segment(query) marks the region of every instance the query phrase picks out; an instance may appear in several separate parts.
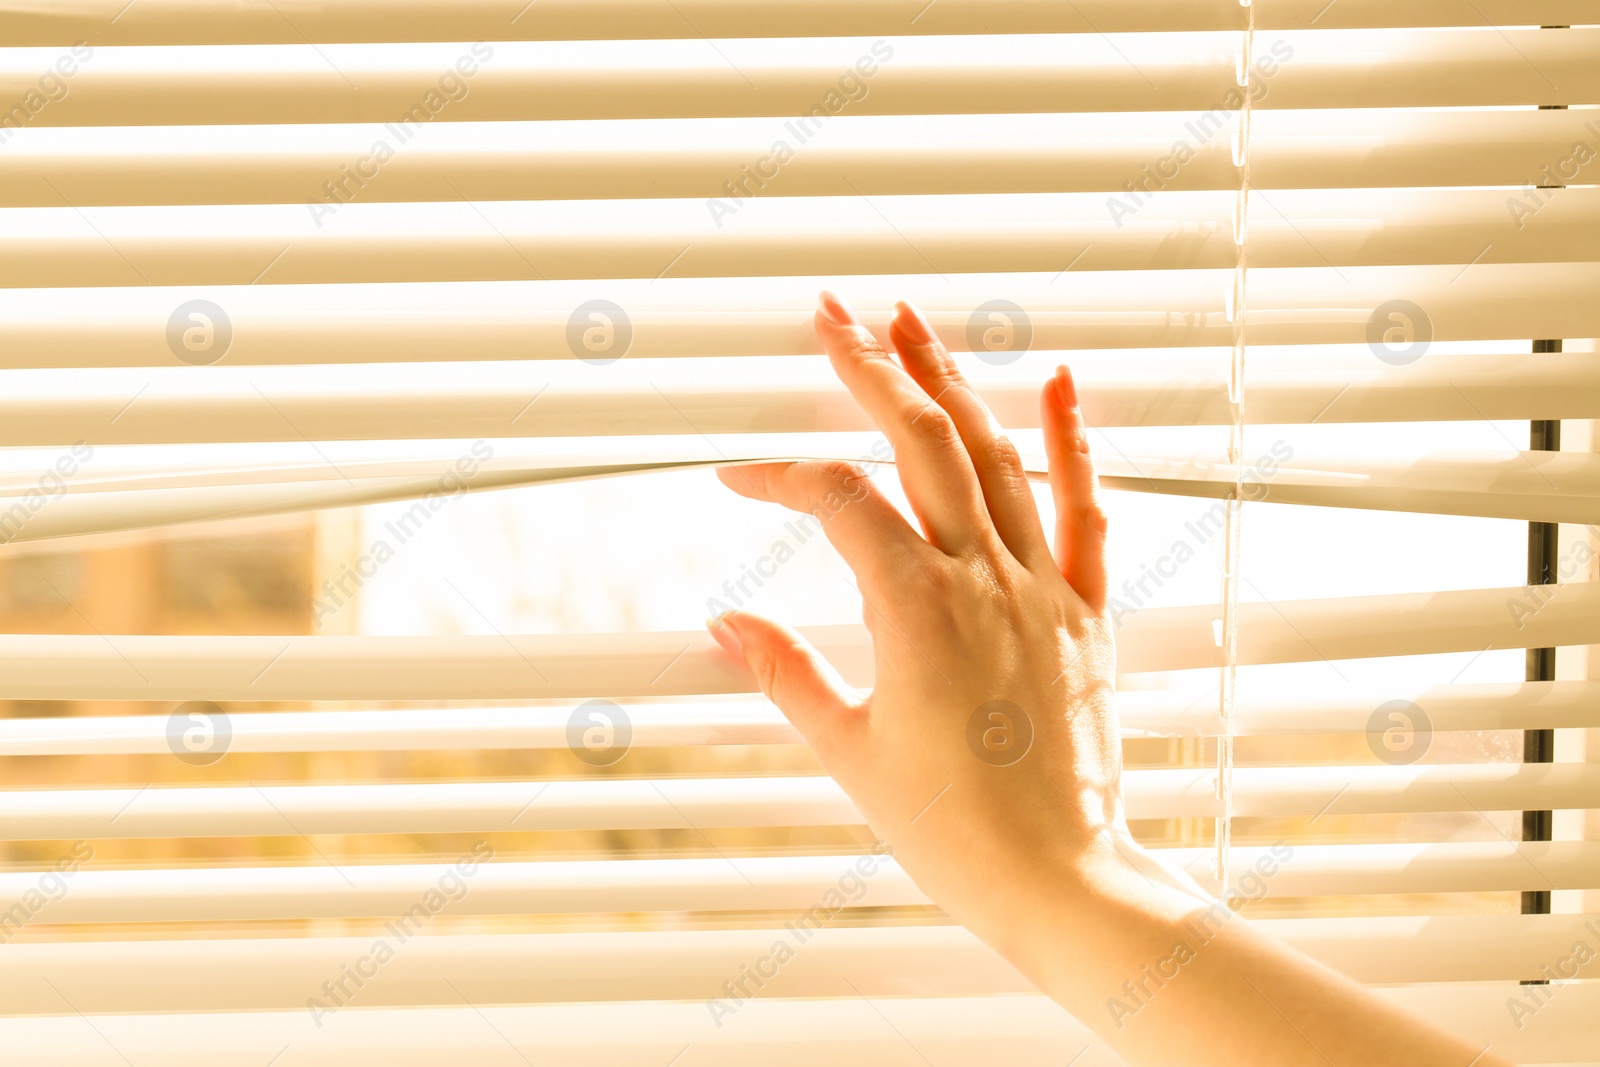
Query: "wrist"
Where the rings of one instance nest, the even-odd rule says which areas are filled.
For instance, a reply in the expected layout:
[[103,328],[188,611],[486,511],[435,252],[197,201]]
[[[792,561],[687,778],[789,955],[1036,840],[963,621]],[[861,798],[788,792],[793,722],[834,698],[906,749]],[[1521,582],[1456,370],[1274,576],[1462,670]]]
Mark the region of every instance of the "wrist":
[[[1025,865],[996,895],[984,929],[967,924],[1045,992],[1065,1004],[1084,996],[1089,975],[1137,975],[1143,964],[1167,955],[1194,913],[1215,904],[1189,877],[1162,864],[1123,830],[1106,829],[1087,844],[1064,847]],[[1096,987],[1087,1004],[1102,1005],[1105,993]]]

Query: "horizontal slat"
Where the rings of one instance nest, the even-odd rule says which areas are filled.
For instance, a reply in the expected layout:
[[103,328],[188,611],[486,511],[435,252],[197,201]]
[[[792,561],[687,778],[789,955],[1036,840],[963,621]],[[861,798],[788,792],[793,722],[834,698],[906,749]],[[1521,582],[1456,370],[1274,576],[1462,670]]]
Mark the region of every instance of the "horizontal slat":
[[85,837],[245,836],[367,832],[398,833],[568,830],[626,827],[657,828],[861,824],[861,816],[836,783],[825,777],[753,777],[738,779],[588,780],[360,786],[213,787],[131,790],[64,790],[0,792],[0,832],[15,839],[55,839]]
[[[334,376],[296,368],[218,368],[200,376],[181,366],[44,376],[11,374],[6,411],[8,442],[43,439],[47,443],[257,440],[271,442],[300,439],[266,418],[279,410],[316,441],[373,439],[562,437],[871,431],[875,425],[839,382],[790,368],[767,371],[757,360],[698,365],[694,378],[652,375],[653,364],[621,366],[602,380],[583,380],[560,363],[537,365],[508,382],[499,362],[422,367],[381,382],[366,374]],[[1600,363],[1586,353],[1437,355],[1407,366],[1388,365],[1367,355],[1330,359],[1311,351],[1256,355],[1247,363],[1245,416],[1253,424],[1560,418],[1600,417]],[[1072,365],[1087,419],[1097,427],[1217,425],[1226,421],[1226,380],[1220,356],[1072,352],[1059,356]],[[69,492],[308,481],[327,471],[326,464],[307,464],[298,452],[230,461],[208,449],[206,462],[99,457],[72,476]],[[1037,428],[1040,381],[1050,369],[1043,352],[1009,378],[990,378],[977,360],[960,357],[988,405],[1007,429]],[[365,448],[362,455],[327,454],[353,478],[437,476],[457,461],[456,453],[423,460],[414,448],[392,458]],[[602,455],[595,441],[578,457],[569,447],[544,463],[579,466],[690,458],[707,454],[616,442]],[[30,490],[61,455],[52,450],[0,477],[0,492]],[[548,449],[513,450],[500,443],[486,468],[534,465]],[[1529,456],[1529,462],[1582,463],[1581,458]],[[951,344],[965,340],[952,325],[941,331]],[[219,408],[227,414],[212,421],[200,415]]]
[[[107,1042],[139,1063],[160,1063],[172,1067],[259,1067],[277,1055],[279,1067],[342,1067],[354,1061],[382,1062],[393,1067],[435,1067],[439,1062],[466,1061],[491,1067],[515,1067],[531,1057],[547,1067],[659,1067],[692,1047],[693,1067],[744,1067],[753,1061],[774,1067],[813,1067],[820,1059],[895,1067],[990,1067],[999,1055],[1013,1067],[1058,1067],[1074,1055],[1074,1067],[1117,1067],[1125,1062],[1099,1044],[1089,1029],[1042,995],[958,998],[911,996],[871,1001],[844,994],[828,999],[757,998],[743,1002],[734,1016],[714,1019],[704,1004],[667,1002],[464,1006],[349,1010],[315,1019],[299,1004],[292,1011],[243,1013],[56,1015],[0,1020],[0,1041],[17,1056],[68,1067],[114,1067],[122,1063]],[[1526,996],[1526,989],[1499,983],[1478,986],[1440,985],[1378,989],[1378,996],[1518,1062],[1593,1067],[1593,1017],[1600,1012],[1600,984],[1576,983],[1564,987],[1520,1030],[1505,1008],[1505,1000]]]
[[[997,995],[1034,991],[1031,984],[984,944],[960,926],[806,930],[806,940],[788,929],[560,934],[414,936],[424,923],[414,919],[409,939],[393,933],[366,937],[13,944],[0,957],[0,989],[11,1012],[57,1013],[66,1010],[52,984],[81,1012],[305,1007],[308,995],[334,1007],[321,984],[372,954],[376,939],[388,940],[392,955],[352,999],[362,1008],[425,1004],[642,1000],[728,999],[724,983],[741,979],[741,967],[770,955],[777,940],[787,942],[794,956],[761,988],[760,997],[849,995],[852,984],[862,996]],[[1569,956],[1577,937],[1594,944],[1596,919],[1588,916],[1497,916],[1444,919],[1395,918],[1263,920],[1257,926],[1366,981],[1490,981],[1539,976],[1541,964]],[[1583,971],[1593,977],[1600,971],[1592,962]]]
[[[1239,253],[1234,238],[1236,192],[1161,192],[1137,199],[1091,193],[857,198],[764,198],[742,205],[736,218],[716,215],[698,200],[522,201],[503,203],[349,204],[334,218],[314,218],[303,204],[150,208],[20,208],[0,210],[0,287],[160,286],[522,280],[580,278],[770,276],[778,275],[964,273],[1073,270],[1232,269]],[[1252,195],[1249,235],[1251,267],[1296,267],[1548,262],[1589,260],[1600,243],[1600,188],[1574,188],[1541,194],[1487,189],[1282,190]]]
[[[228,713],[230,752],[292,752],[553,749],[569,746],[569,725],[578,709],[572,705],[557,707],[503,707],[313,712]],[[631,748],[683,746],[800,744],[800,736],[776,708],[764,702],[627,705]],[[0,754],[17,755],[161,754],[170,752],[167,715],[60,718],[0,718]]]
[[[439,751],[564,748],[571,744],[568,729],[575,707],[540,707],[229,713],[229,752]],[[1430,731],[1575,728],[1600,728],[1600,682],[1564,681],[1438,686],[1404,695],[1426,714]],[[800,744],[801,737],[776,708],[765,702],[622,704],[629,718],[631,747]],[[171,751],[169,714],[155,715],[0,719],[0,751],[13,756],[48,755],[164,754]],[[1366,732],[1377,708],[1401,697],[1387,690],[1336,698],[1238,696],[1230,722],[1237,736]],[[1224,731],[1211,694],[1135,690],[1118,694],[1118,720],[1125,734],[1141,736],[1216,736]]]
[[[0,635],[0,699],[319,700],[545,699],[581,696],[650,697],[755,692],[754,677],[724,654],[704,631],[569,635],[343,636]],[[1600,643],[1600,582],[1242,604],[1238,662],[1244,665]],[[1123,674],[1215,666],[1221,661],[1213,635],[1214,606],[1145,609],[1121,619],[1117,659]],[[858,625],[801,628],[851,684],[869,685],[872,659],[868,634]]]
[[[788,777],[623,779],[360,785],[321,785],[68,790],[0,791],[0,836],[16,840],[343,834],[472,833],[517,831],[861,825],[865,820],[830,777]],[[1375,813],[1600,808],[1600,764],[1501,764],[1410,766],[1241,767],[1234,772],[1233,815],[1294,818]],[[1150,769],[1124,771],[1125,810],[1130,820],[1220,816],[1213,769]]]
[[[1,498],[0,531],[5,542],[25,543],[34,540],[248,517],[254,517],[404,500],[427,500],[417,506],[431,509],[439,499],[461,491],[519,487],[654,470],[685,470],[725,463],[726,459],[578,467],[541,466],[477,472],[468,485],[463,478],[441,483],[442,474],[339,481],[273,482],[257,485],[220,485],[209,487],[149,488],[74,494],[54,500],[54,507],[34,509],[24,490],[21,500]],[[402,529],[412,529],[418,517],[401,518]]]
[[[571,320],[591,324],[585,305],[610,300],[626,318],[629,347],[615,358],[794,355],[820,354],[811,319],[818,289],[830,287],[849,296],[870,329],[886,329],[888,309],[901,299],[917,302],[955,351],[983,349],[983,328],[999,324],[979,309],[992,300],[1008,300],[1023,310],[1025,324],[1010,318],[1020,340],[1002,353],[1232,345],[1234,329],[1226,311],[1232,271],[1188,270],[991,275],[935,275],[512,282],[77,289],[0,289],[0,368],[137,366],[183,368],[167,339],[170,320],[193,326],[179,311],[191,301],[206,300],[222,308],[232,334],[221,365],[575,359],[568,337]],[[1250,271],[1246,321],[1251,345],[1368,344],[1369,331],[1387,322],[1377,309],[1400,299],[1420,307],[1435,341],[1524,339],[1536,336],[1600,336],[1600,307],[1588,297],[1600,287],[1600,262],[1567,264],[1496,264],[1345,268],[1263,268]],[[1409,368],[1442,394],[1445,386],[1423,358]],[[1210,389],[1193,401],[1173,396],[1178,411],[1194,403],[1214,411]],[[1321,406],[1344,404],[1335,385]],[[1513,396],[1526,387],[1499,378]],[[1581,398],[1593,399],[1592,387],[1579,384]],[[1472,406],[1457,399],[1452,409],[1468,413]],[[1473,384],[1493,381],[1487,370]]]
[[[1600,844],[1585,841],[1521,842],[1497,841],[1403,844],[1293,845],[1294,857],[1281,861],[1268,882],[1267,894],[1278,898],[1382,894],[1542,891],[1600,888]],[[1183,867],[1198,883],[1220,893],[1213,879],[1214,848],[1164,850],[1162,854]],[[1263,862],[1270,849],[1234,847],[1230,852],[1230,869],[1238,873]]]
[[[783,929],[754,931],[636,932],[623,934],[444,936],[388,936],[394,954],[358,995],[361,1007],[471,1002],[689,999],[726,996],[721,983],[740,977],[740,966],[770,952]],[[381,933],[364,937],[118,942],[63,944],[12,943],[0,957],[0,990],[11,1013],[64,1011],[43,975],[82,1011],[188,1009],[218,1010],[304,1008],[308,997],[328,997],[320,985],[371,953]],[[958,927],[942,929],[824,929],[816,931],[770,985],[770,994],[848,994],[848,978],[866,995],[978,992],[988,986],[1018,987],[1023,981],[1012,968]],[[943,944],[961,946],[967,967],[956,973],[929,974]],[[861,950],[866,943],[886,947],[875,960]],[[427,925],[414,919],[408,933]],[[462,991],[453,995],[444,975]],[[142,973],[131,981],[131,967]]]
[[[661,421],[637,420],[624,431],[665,432],[675,421],[698,457],[669,459],[655,442],[641,447],[636,456],[608,466],[568,465],[558,456],[537,457],[532,463],[494,459],[444,482],[457,460],[416,462],[409,476],[371,476],[328,460],[301,469],[221,470],[164,478],[157,474],[71,484],[47,509],[28,507],[38,482],[0,493],[0,533],[10,542],[152,526],[439,496],[448,493],[520,487],[630,472],[639,473],[799,458],[858,460],[864,453],[826,440],[821,448],[722,446],[707,460],[705,443],[723,420],[697,423],[660,387],[632,391],[634,401]],[[537,416],[508,415],[510,406],[527,395],[530,385],[474,393],[460,389],[444,404],[422,382],[405,394],[379,398],[304,394],[266,402],[258,389],[191,389],[154,396],[143,390],[138,418],[99,418],[110,406],[64,391],[48,398],[14,394],[0,409],[12,432],[36,447],[46,435],[63,443],[107,445],[105,427],[114,427],[111,444],[275,441],[286,424],[308,437],[395,440],[414,434],[466,439],[479,436],[551,434],[573,429],[593,435],[622,414],[608,389],[585,389],[564,420],[558,396]],[[1299,456],[1266,472],[1252,467],[1250,499],[1277,503],[1588,524],[1600,521],[1600,457],[1584,453],[1486,452],[1437,454],[1416,461]],[[1096,464],[1101,484],[1108,488],[1215,499],[1232,496],[1235,470],[1209,461],[1112,453]],[[1036,388],[1006,389],[998,415],[1036,403]],[[805,419],[804,401],[774,386],[765,402]],[[730,421],[749,423],[753,412],[725,395],[717,413]],[[1043,458],[1025,458],[1027,475],[1038,482],[1048,480]],[[707,400],[689,387],[683,394],[705,406]],[[841,408],[846,396],[830,397]]]
[[[1241,692],[1236,698],[1232,731],[1241,736],[1367,732],[1378,709],[1391,701],[1406,700],[1421,708],[1432,731],[1581,728],[1600,727],[1600,681],[1562,681],[1554,682],[1452,684],[1404,691],[1368,691],[1336,696],[1300,693],[1273,698]],[[1224,731],[1216,712],[1215,692],[1197,695],[1123,689],[1117,696],[1119,721],[1126,730],[1147,731],[1153,735],[1214,736]],[[41,731],[54,720],[36,720]]]
[[[201,0],[143,0],[128,11],[119,0],[57,0],[49,4],[13,4],[0,19],[0,34],[16,45],[64,46],[85,39],[92,44],[330,43],[375,41],[652,39],[760,36],[807,37],[819,34],[1107,33],[1152,30],[1239,30],[1245,26],[1245,14],[1235,0],[1078,0],[1065,6],[1050,0],[944,0],[930,7],[917,0],[594,0],[542,0],[532,9],[519,0],[387,0],[347,0],[295,6],[289,18],[251,5],[221,6]],[[1594,13],[1586,0],[1413,0],[1401,6],[1381,0],[1343,0],[1329,8],[1323,0],[1255,0],[1257,28],[1453,26],[1534,26],[1581,24]]]
[[[1238,189],[1230,118],[1220,114],[1198,127],[1192,115],[1180,113],[1041,115],[838,116],[807,142],[773,154],[785,131],[773,118],[451,123],[423,125],[403,139],[382,124],[168,127],[20,128],[5,143],[7,166],[0,174],[0,206],[20,207],[285,203],[314,206],[326,226],[343,201],[380,202],[679,197],[722,199],[719,213],[736,215],[737,184],[751,174],[785,196],[1123,191],[1126,183],[1148,181],[1146,167],[1172,171],[1158,180],[1177,190]],[[1251,121],[1251,184],[1257,190],[1536,184],[1544,167],[1571,158],[1575,142],[1593,143],[1598,120],[1587,110],[1395,111],[1389,110],[1260,111]],[[1193,155],[1176,164],[1175,143],[1186,143]]]
[[[346,1067],[353,1062],[380,1062],[398,1067],[434,1067],[453,1060],[495,1067],[526,1067],[522,1058],[551,1067],[660,1067],[692,1046],[691,1067],[747,1067],[752,1061],[775,1067],[814,1067],[819,1058],[887,1067],[926,1067],[924,1055],[943,1067],[990,1067],[997,1052],[1017,1067],[1061,1067],[1063,1047],[1078,1052],[1094,1041],[1092,1033],[1050,1000],[1038,995],[1002,998],[891,998],[878,1005],[856,997],[821,1000],[751,999],[719,1028],[704,1004],[664,1002],[463,1006],[431,1008],[360,1008],[314,1019],[302,1004],[280,1011],[156,1013],[14,1017],[0,1020],[0,1041],[23,1062],[48,1062],[65,1067],[126,1067],[106,1045],[108,1040],[139,1064],[158,1063],[172,1067],[259,1067],[279,1056],[276,1067]],[[1073,1067],[1119,1067],[1124,1062],[1096,1044]],[[981,1043],[971,1035],[992,1031]]]
[[[828,458],[855,461],[861,453],[836,448],[825,451],[756,450],[725,451],[718,459],[669,462],[657,459],[604,467],[511,467],[441,483],[441,472],[405,478],[350,478],[347,469],[308,469],[308,475],[344,474],[344,483],[320,476],[308,481],[68,493],[37,512],[29,506],[31,488],[0,500],[0,540],[17,545],[46,539],[407,500],[426,500],[428,508],[443,495],[539,485],[626,473],[680,471],[754,461]],[[1589,490],[1596,480],[1594,457],[1572,455],[1574,462],[1533,460],[1506,470],[1509,463],[1376,465],[1375,472],[1351,463],[1336,471],[1275,470],[1269,488],[1252,491],[1252,499],[1281,503],[1394,510],[1559,522],[1593,522],[1600,513],[1600,497]],[[1108,488],[1220,499],[1232,495],[1232,469],[1215,465],[1117,456],[1098,462],[1100,484]],[[1043,461],[1032,461],[1026,470],[1031,480],[1047,481]],[[1568,476],[1558,489],[1551,479],[1560,473]],[[1516,494],[1519,486],[1535,486],[1535,492]]]
[[[286,45],[274,47],[102,48],[85,57],[70,76],[71,91],[32,118],[34,126],[189,125],[305,123],[468,121],[761,116],[903,114],[1209,110],[1238,105],[1239,33],[1106,35],[760,39],[545,43]],[[1480,106],[1578,104],[1600,100],[1600,31],[1520,29],[1485,34],[1480,28],[1463,30],[1301,31],[1257,36],[1251,76],[1263,81],[1257,108]],[[54,49],[11,50],[0,62],[0,99],[21,99],[59,56]]]
[[[1600,583],[1522,587],[1240,604],[1237,664],[1296,662],[1503,648],[1522,648],[1592,642],[1590,625],[1600,630]],[[1122,673],[1219,665],[1213,636],[1214,608],[1148,609],[1123,618],[1118,633],[1118,664]]]
[[[27,894],[39,892],[39,871],[0,873],[0,914],[45,924],[295,920],[399,916],[442,883],[454,916],[802,910],[815,906],[845,878],[844,893],[850,907],[901,907],[931,903],[891,858],[826,855],[766,857],[724,855],[712,858],[503,861],[479,865],[466,876],[446,864],[363,864],[127,870],[79,869],[69,875],[70,889],[41,909]],[[1453,846],[1385,846],[1369,856],[1361,846],[1293,846],[1251,896],[1283,897],[1386,893],[1594,887],[1595,845],[1572,848],[1563,853],[1508,857],[1504,849],[1464,851]],[[1205,849],[1155,850],[1156,854],[1186,864],[1191,875],[1220,891],[1205,866]],[[1353,878],[1348,871],[1369,859],[1383,865],[1399,847],[1406,861],[1440,848],[1417,872],[1389,861],[1385,870]],[[1240,856],[1233,869],[1237,878],[1254,856]],[[1296,874],[1281,881],[1279,866]],[[1507,862],[1522,864],[1522,870],[1505,870]],[[867,875],[849,879],[852,868]]]
[[[708,434],[871,431],[873,423],[839,383],[742,362],[705,366],[718,372],[689,383],[648,373],[654,388],[623,366],[604,382],[584,384],[551,363],[548,376],[512,393],[522,405],[538,389],[538,406],[523,413],[532,430],[505,409],[508,386],[491,382],[498,363],[461,363],[415,370],[405,379],[376,388],[369,375],[354,384],[259,368],[244,375],[222,367],[202,378],[180,369],[76,376],[71,389],[13,374],[10,388],[66,414],[120,400],[131,417],[141,386],[161,397],[205,396],[214,403],[255,381],[276,402],[297,405],[298,416],[327,419],[314,397],[326,393],[342,411],[365,414],[415,403],[419,391],[435,399],[428,412],[405,408],[406,416],[425,418],[430,434],[476,431],[502,437],[531,432],[574,436],[684,432],[684,420]],[[1245,367],[1246,419],[1253,424],[1563,419],[1600,417],[1600,362],[1581,352],[1434,356],[1402,367],[1361,356],[1327,357],[1312,349],[1280,354],[1254,352]],[[1073,352],[1062,357],[1072,364],[1087,419],[1096,427],[1216,425],[1227,422],[1226,378],[1222,357],[1174,351],[1149,353]],[[307,480],[318,467],[262,454],[231,462],[208,449],[208,462],[99,459],[74,475],[69,489],[146,488]],[[963,354],[961,360],[999,421],[1012,429],[1038,426],[1038,382],[1032,374],[995,380]],[[412,451],[386,459],[322,446],[340,468],[362,477],[433,475],[455,463],[455,454],[425,463]],[[54,449],[0,477],[0,492],[32,489],[61,456]],[[594,464],[636,459],[635,446],[621,445]],[[529,463],[538,452],[512,453],[502,443],[495,452],[506,463]],[[952,349],[965,342],[964,332],[949,326],[941,332]],[[142,332],[130,321],[125,336],[135,350]],[[675,424],[662,419],[663,408],[683,413]],[[385,422],[380,432],[401,435],[403,427]],[[582,465],[566,451],[563,463]]]
[[[450,916],[490,915],[742,911],[812,908],[856,862],[857,856],[814,856],[485,863],[466,875],[449,864],[380,864],[101,871],[86,866],[70,874],[70,891],[38,912],[35,922],[57,924],[141,922],[237,921],[400,916],[445,880]],[[891,859],[865,856],[865,890],[852,888],[852,906],[928,905],[929,901]],[[0,873],[0,919],[40,880],[37,872]]]
[[[1437,452],[1420,459],[1354,459],[1342,454],[1301,452],[1266,475],[1256,468],[1247,491],[1251,500],[1288,504],[1589,524],[1600,522],[1600,455],[1553,452]],[[1235,469],[1195,462],[1113,456],[1097,461],[1101,484],[1111,488],[1223,499],[1234,493]],[[1029,476],[1043,481],[1043,472],[1030,463]]]

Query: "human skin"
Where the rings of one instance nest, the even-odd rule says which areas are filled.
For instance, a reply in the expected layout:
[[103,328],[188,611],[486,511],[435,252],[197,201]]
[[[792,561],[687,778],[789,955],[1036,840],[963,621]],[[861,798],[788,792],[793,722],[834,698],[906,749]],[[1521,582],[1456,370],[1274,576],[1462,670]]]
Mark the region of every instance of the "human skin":
[[[721,469],[721,480],[740,495],[825,517],[824,531],[856,576],[874,649],[875,686],[868,696],[854,690],[791,628],[747,612],[728,612],[707,623],[722,648],[744,661],[922,890],[1133,1064],[1491,1067],[1505,1062],[1395,1008],[1353,982],[1231,916],[1219,922],[1214,900],[1132,841],[1123,812],[1113,633],[1106,611],[1105,522],[1072,376],[1063,366],[1042,391],[1042,422],[1056,516],[1053,553],[1017,453],[915,307],[898,304],[887,352],[838,297],[823,292],[814,325],[836,374],[893,445],[897,472],[919,527],[915,529],[859,468],[839,462],[779,463]],[[982,758],[969,739],[969,723],[996,699],[1016,706],[1032,725],[1032,746],[1016,762]],[[1182,943],[1191,949],[1174,976],[1156,986],[1147,975]],[[1126,984],[1143,979],[1146,994],[1132,1001]],[[1133,1013],[1112,1011],[1112,1001],[1139,1005]]]

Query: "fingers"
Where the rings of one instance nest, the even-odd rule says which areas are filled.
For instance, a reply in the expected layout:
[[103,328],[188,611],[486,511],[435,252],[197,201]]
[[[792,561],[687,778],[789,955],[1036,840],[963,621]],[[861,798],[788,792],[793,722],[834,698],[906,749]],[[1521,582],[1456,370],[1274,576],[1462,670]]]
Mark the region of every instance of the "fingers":
[[918,517],[930,543],[949,553],[962,553],[993,543],[995,536],[971,460],[950,416],[930,399],[836,297],[824,291],[814,326],[841,381],[886,435],[894,449],[898,473],[912,508]]
[[747,664],[754,673],[763,693],[780,709],[827,765],[830,758],[862,723],[860,696],[844,683],[832,666],[797,632],[788,627],[749,613],[729,611],[707,622],[708,630],[724,649]]
[[950,415],[972,462],[990,516],[1001,539],[1023,565],[1030,568],[1054,566],[1021,458],[975,390],[969,385],[920,312],[910,304],[900,302],[889,335],[905,369],[923,390]]
[[1051,485],[1057,514],[1055,539],[1056,557],[1064,577],[1081,598],[1095,611],[1104,610],[1108,588],[1105,556],[1106,518],[1098,499],[1098,485],[1089,451],[1087,434],[1070,371],[1063,365],[1044,388],[1041,401],[1044,436]]
[[718,468],[718,478],[740,495],[781,505],[811,515],[860,581],[870,588],[887,588],[905,573],[916,556],[934,552],[860,468],[840,461],[805,461]]

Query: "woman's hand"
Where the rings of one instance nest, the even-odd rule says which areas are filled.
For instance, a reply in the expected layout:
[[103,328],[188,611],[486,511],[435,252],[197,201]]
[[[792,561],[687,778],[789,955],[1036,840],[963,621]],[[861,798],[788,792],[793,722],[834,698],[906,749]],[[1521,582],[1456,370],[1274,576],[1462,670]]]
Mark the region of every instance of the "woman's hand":
[[893,444],[899,477],[921,529],[916,531],[857,467],[826,461],[724,468],[722,481],[743,495],[814,513],[858,580],[875,654],[875,688],[865,697],[848,688],[794,630],[744,612],[728,612],[708,624],[720,644],[749,665],[767,696],[787,715],[921,889],[1135,1063],[1491,1067],[1502,1062],[1405,1015],[1334,972],[1260,934],[1132,842],[1122,814],[1119,736],[1113,704],[1114,648],[1106,612],[1105,525],[1071,375],[1062,367],[1042,393],[1042,421],[1057,519],[1052,557],[1019,456],[917,311],[902,303],[890,327],[893,359],[838,299],[824,292],[814,323],[835,371]]
[[[738,611],[713,620],[712,634],[749,663],[767,694],[785,712],[919,885],[960,919],[982,932],[996,879],[1017,879],[1048,855],[1072,862],[1104,831],[1121,825],[1120,746],[1113,709],[1114,651],[1106,613],[1105,524],[1072,379],[1064,367],[1042,392],[1043,421],[1058,518],[1053,558],[1020,457],[916,309],[902,303],[889,331],[897,363],[837,298],[825,293],[814,320],[835,371],[891,441],[902,483],[922,530],[914,530],[861,470],[845,463],[813,462],[725,468],[721,479],[739,494],[818,514],[828,536],[857,577],[875,653],[875,690],[866,698],[842,686],[824,661],[788,628]],[[850,502],[837,509],[826,505],[830,495]]]

